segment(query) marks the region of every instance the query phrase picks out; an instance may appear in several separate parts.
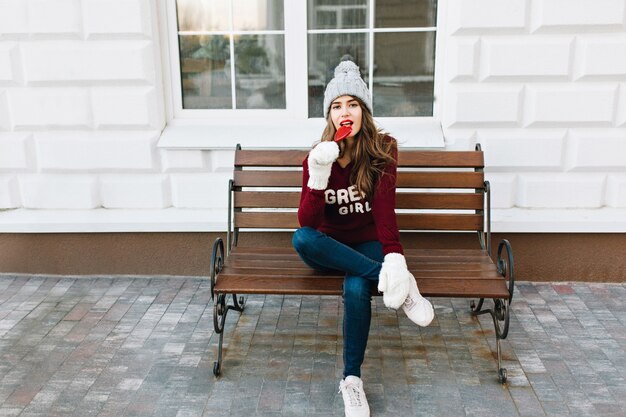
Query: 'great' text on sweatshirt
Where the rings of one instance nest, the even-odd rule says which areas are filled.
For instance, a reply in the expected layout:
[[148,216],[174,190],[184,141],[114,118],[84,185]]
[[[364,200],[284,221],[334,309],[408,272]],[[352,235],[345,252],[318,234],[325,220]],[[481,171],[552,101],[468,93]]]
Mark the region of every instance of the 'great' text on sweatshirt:
[[387,166],[377,185],[373,199],[369,200],[360,194],[350,180],[350,174],[354,164],[350,162],[344,169],[335,161],[332,165],[331,173],[326,190],[318,190],[310,189],[307,185],[309,177],[308,155],[303,162],[303,182],[298,214],[299,223],[303,227],[307,226],[314,228],[347,245],[352,245],[368,241],[377,240],[381,242],[384,254],[393,253],[403,254],[403,248],[399,240],[399,233],[396,220],[395,209],[396,177],[397,165],[393,163]]

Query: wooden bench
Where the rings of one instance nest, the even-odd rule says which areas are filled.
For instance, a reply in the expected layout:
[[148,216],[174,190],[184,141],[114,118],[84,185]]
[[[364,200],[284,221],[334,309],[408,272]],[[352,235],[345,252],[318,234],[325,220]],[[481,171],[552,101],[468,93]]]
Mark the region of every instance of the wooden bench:
[[[478,144],[475,151],[432,151],[400,149],[398,159],[397,192],[397,220],[400,231],[455,231],[477,233],[477,249],[412,249],[405,246],[405,254],[409,268],[415,277],[422,295],[429,297],[459,297],[473,299],[470,306],[473,314],[490,314],[494,321],[499,381],[506,382],[506,369],[502,368],[500,341],[508,335],[509,311],[514,289],[514,264],[510,244],[504,239],[499,245],[495,262],[491,259],[490,190],[483,173],[484,162],[483,153]],[[298,229],[297,210],[302,182],[302,163],[307,150],[244,150],[238,145],[235,153],[234,172],[229,188],[228,226],[225,253],[223,240],[219,238],[213,244],[210,275],[214,309],[214,328],[219,337],[218,352],[213,371],[215,376],[220,375],[225,318],[229,310],[244,311],[245,298],[240,294],[313,295],[342,295],[343,276],[316,272],[301,261],[293,248],[263,247],[239,247],[237,242],[240,231]],[[491,308],[483,308],[486,299]],[[226,301],[231,294],[232,304]]]

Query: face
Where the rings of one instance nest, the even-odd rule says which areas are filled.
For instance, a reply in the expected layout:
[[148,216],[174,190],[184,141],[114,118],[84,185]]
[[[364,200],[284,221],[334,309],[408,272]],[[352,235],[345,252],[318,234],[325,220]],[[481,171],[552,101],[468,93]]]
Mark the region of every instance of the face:
[[354,137],[361,129],[362,123],[362,108],[356,99],[351,96],[345,95],[337,98],[331,103],[329,115],[336,130],[338,130],[341,125],[350,125],[352,129],[351,133],[348,136],[348,138]]

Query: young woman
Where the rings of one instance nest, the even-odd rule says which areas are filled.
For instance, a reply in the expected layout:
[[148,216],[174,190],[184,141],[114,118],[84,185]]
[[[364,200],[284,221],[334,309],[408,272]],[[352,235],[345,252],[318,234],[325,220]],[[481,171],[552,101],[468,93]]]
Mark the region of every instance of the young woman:
[[[378,130],[372,118],[372,101],[367,87],[360,75],[359,68],[352,61],[343,61],[337,67],[333,78],[327,86],[324,98],[324,113],[327,123],[320,142],[312,149],[303,163],[303,183],[298,215],[301,227],[293,235],[293,245],[304,262],[317,270],[337,270],[345,273],[343,289],[344,309],[343,333],[344,341],[344,378],[340,383],[346,416],[369,416],[369,408],[363,387],[360,370],[366,348],[371,318],[371,286],[376,283],[386,306],[393,309],[401,307],[412,321],[421,326],[426,326],[432,321],[434,314],[431,303],[420,295],[415,279],[408,270],[399,236],[395,213],[396,171],[397,147],[396,140]],[[343,125],[351,128],[345,139],[335,142],[335,134]]]

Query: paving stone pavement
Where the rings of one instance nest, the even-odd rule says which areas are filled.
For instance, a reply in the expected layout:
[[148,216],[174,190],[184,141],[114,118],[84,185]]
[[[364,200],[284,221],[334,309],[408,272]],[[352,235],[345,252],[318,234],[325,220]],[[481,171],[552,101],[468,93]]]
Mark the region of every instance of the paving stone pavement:
[[[70,277],[19,275],[1,275],[0,280],[0,416],[320,416],[343,416],[343,403],[337,391],[342,368],[341,301],[339,297],[249,296],[244,314],[228,313],[222,376],[217,380],[212,373],[217,340],[213,325],[209,282],[199,278],[163,277]],[[503,343],[503,355],[509,378],[504,386],[497,381],[493,324],[489,316],[473,317],[465,299],[433,299],[437,317],[427,329],[414,326],[403,314],[385,309],[379,296],[374,299],[374,313],[363,377],[373,416],[625,416],[626,400],[626,284],[560,283],[522,283],[516,286],[509,337]]]

